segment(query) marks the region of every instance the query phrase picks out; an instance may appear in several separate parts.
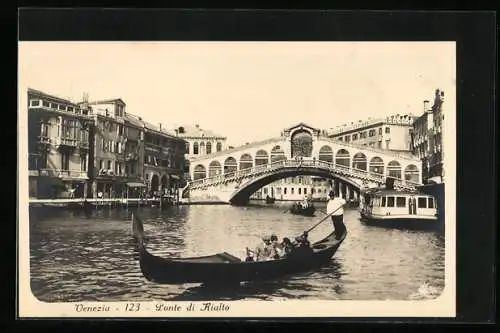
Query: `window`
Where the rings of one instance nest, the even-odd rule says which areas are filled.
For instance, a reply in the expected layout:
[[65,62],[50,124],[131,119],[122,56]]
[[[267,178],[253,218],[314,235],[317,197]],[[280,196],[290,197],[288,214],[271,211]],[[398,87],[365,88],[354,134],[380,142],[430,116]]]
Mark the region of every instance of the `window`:
[[114,125],[113,127],[114,124],[110,122],[109,125],[109,132],[113,132],[114,130]]
[[188,155],[190,152],[190,144],[188,143],[186,143],[186,148],[185,146],[186,152]]
[[31,100],[30,103],[31,101],[31,106],[38,106],[40,105],[40,101],[38,100]]
[[301,188],[298,188],[298,194],[301,195]]
[[385,133],[388,134],[390,134],[390,127],[386,127],[385,129]]
[[307,193],[307,188],[304,188],[303,192],[305,196]]
[[294,188],[292,186],[291,191],[292,196],[294,193]]
[[73,112],[74,110],[74,108],[70,106],[68,106],[67,109],[68,111]]
[[69,153],[65,152],[62,152],[61,155],[61,169],[64,170],[69,170],[69,160],[70,158]]
[[105,161],[101,160],[99,162],[99,170],[105,169],[104,168],[104,162]]
[[193,154],[195,155],[199,154],[199,147],[197,142],[195,142],[193,146]]
[[211,154],[212,150],[212,146],[210,142],[207,142],[206,147],[206,154]]
[[216,147],[217,152],[223,151],[222,150],[222,146],[221,142],[217,142]]
[[356,141],[358,137],[358,134],[353,134],[352,137],[352,141]]
[[348,135],[346,136],[345,137],[345,142],[350,142],[350,136]]
[[428,208],[435,208],[434,205],[434,199],[432,198],[428,198]]
[[382,128],[379,128],[379,135],[382,135]]
[[58,104],[56,103],[51,103],[50,106],[51,108],[56,109],[58,108]]
[[406,207],[406,197],[397,197],[396,200],[396,207]]
[[339,137],[338,139],[339,141],[343,141],[343,137]]
[[311,188],[311,194],[314,194],[315,193],[315,189],[313,188]]
[[110,160],[108,160],[107,165],[107,169],[110,170],[112,169],[112,161]]
[[58,105],[59,110],[66,110],[66,106],[61,104]]
[[381,207],[385,207],[386,205],[386,197],[384,196],[383,198],[382,196]]
[[395,198],[391,196],[390,196],[388,197],[387,198],[387,207],[394,207],[395,202]]
[[82,155],[80,156],[81,160],[81,171],[87,171],[86,155]]
[[49,105],[50,105],[48,101],[43,101],[42,104],[44,107],[49,107]]
[[419,197],[418,200],[418,208],[427,208],[427,198],[423,197]]
[[284,195],[288,194],[287,193],[287,188],[285,187],[283,191]]
[[268,189],[266,188],[265,189],[264,187],[263,192],[265,195],[268,193]]
[[130,174],[133,175],[135,174],[135,166],[136,165],[132,164],[130,166]]
[[386,147],[384,148],[389,149],[390,145],[390,140],[386,140]]
[[114,165],[114,172],[117,176],[118,172],[119,163],[115,162]]
[[377,146],[378,148],[382,148],[382,141],[378,141]]

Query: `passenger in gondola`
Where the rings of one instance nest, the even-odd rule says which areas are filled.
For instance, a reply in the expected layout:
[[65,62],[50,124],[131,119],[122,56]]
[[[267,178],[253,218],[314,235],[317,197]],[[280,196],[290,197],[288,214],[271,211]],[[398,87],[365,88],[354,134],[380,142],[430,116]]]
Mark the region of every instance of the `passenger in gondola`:
[[285,237],[282,242],[281,245],[282,252],[281,255],[283,257],[291,253],[294,247],[292,243],[289,238]]
[[271,240],[269,236],[262,237],[263,243],[259,244],[256,249],[255,252],[255,260],[258,261],[262,261],[267,260],[270,256],[272,251],[272,247]]
[[270,257],[274,259],[279,259],[280,257],[281,249],[281,245],[279,244],[277,236],[274,234],[272,234],[270,239],[271,241],[271,247],[272,245],[271,253]]

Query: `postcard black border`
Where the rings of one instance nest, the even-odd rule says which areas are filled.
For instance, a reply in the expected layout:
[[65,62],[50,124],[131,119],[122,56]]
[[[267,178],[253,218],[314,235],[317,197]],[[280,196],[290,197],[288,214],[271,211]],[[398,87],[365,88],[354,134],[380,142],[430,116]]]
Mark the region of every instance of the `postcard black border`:
[[[24,9],[19,10],[18,41],[76,41],[80,40],[107,41],[149,40],[208,41],[457,41],[457,276],[457,318],[301,318],[287,319],[281,318],[199,319],[207,322],[243,320],[272,322],[281,321],[380,322],[474,323],[494,321],[495,283],[494,269],[495,258],[497,183],[497,141],[495,109],[496,49],[496,12],[382,11],[272,10],[170,10],[148,9],[135,10],[115,9]],[[70,319],[73,327],[92,327],[93,324],[83,324],[81,319]],[[120,327],[118,322],[108,320],[102,325]],[[184,319],[169,319],[170,322],[187,321]],[[131,319],[139,322],[146,319]],[[104,321],[92,319],[94,323]]]

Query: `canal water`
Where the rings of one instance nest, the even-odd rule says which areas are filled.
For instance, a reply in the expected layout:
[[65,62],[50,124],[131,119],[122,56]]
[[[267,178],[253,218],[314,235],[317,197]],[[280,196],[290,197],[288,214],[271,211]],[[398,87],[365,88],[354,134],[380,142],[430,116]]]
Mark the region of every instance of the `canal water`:
[[[345,223],[348,229],[348,236],[329,265],[317,271],[277,280],[248,284],[222,290],[208,289],[195,284],[177,285],[160,285],[147,281],[141,273],[131,234],[130,210],[105,208],[94,212],[90,218],[81,213],[61,211],[45,215],[32,210],[30,220],[30,261],[32,293],[41,301],[50,302],[98,301],[225,300],[273,300],[296,299],[329,300],[407,300],[430,299],[439,296],[444,286],[444,237],[443,232],[396,229],[368,226],[360,221],[357,209],[348,209],[345,213]],[[246,246],[253,247],[259,243],[262,235],[274,233],[280,238],[299,235],[322,218],[323,214],[317,211],[316,217],[294,216],[287,211],[292,203],[278,203],[271,205],[253,203],[245,208],[226,205],[199,205],[174,207],[161,211],[157,208],[140,208],[139,213],[143,219],[148,249],[155,254],[167,257],[201,256],[225,251],[244,258]],[[331,231],[331,223],[325,222],[310,233],[310,241],[318,240]],[[324,211],[324,204],[316,204],[319,209]]]

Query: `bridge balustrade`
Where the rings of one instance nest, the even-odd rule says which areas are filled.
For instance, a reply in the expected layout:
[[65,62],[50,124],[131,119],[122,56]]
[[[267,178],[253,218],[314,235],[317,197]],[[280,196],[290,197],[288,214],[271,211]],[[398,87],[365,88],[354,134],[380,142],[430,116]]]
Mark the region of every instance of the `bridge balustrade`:
[[[213,186],[224,182],[237,180],[241,181],[245,178],[252,177],[262,174],[271,172],[282,168],[293,167],[317,167],[332,172],[343,174],[350,177],[358,178],[364,181],[379,183],[381,184],[385,182],[383,174],[374,173],[369,171],[355,168],[320,160],[280,160],[268,164],[255,166],[224,174],[197,180],[188,183],[187,187],[194,189],[196,188],[203,187]],[[397,187],[405,189],[413,189],[420,184],[413,182],[400,179],[396,179],[393,184]]]

